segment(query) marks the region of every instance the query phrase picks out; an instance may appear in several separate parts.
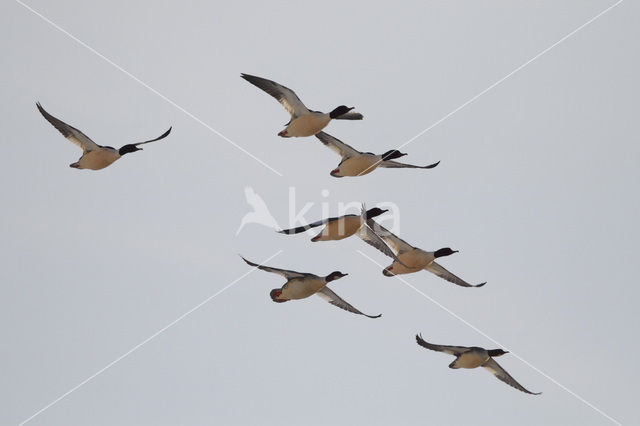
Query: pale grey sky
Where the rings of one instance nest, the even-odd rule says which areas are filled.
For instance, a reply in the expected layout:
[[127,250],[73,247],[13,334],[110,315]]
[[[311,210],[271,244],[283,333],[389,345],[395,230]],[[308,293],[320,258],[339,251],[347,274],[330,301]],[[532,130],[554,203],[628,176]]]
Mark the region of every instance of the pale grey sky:
[[[0,3],[4,148],[1,159],[0,268],[0,374],[0,424],[17,425],[203,301],[250,271],[237,254],[259,262],[281,251],[269,265],[325,274],[337,269],[351,274],[330,287],[360,310],[384,316],[376,321],[343,312],[318,298],[283,304],[272,303],[268,291],[283,284],[278,276],[255,271],[27,423],[31,425],[390,424],[614,424],[511,353],[499,361],[526,388],[544,393],[536,398],[516,391],[482,371],[449,370],[450,357],[417,347],[414,334],[440,344],[498,346],[399,280],[387,278],[358,249],[385,266],[391,261],[357,239],[311,244],[308,236],[285,237],[255,223],[234,234],[248,210],[243,188],[250,185],[265,201],[279,224],[287,224],[290,187],[295,187],[298,205],[315,202],[307,218],[321,218],[323,201],[336,214],[338,202],[394,203],[400,208],[400,236],[425,250],[450,246],[461,251],[441,263],[470,282],[489,281],[480,289],[458,288],[425,272],[406,276],[407,282],[623,425],[640,423],[636,406],[638,369],[636,260],[640,209],[637,132],[640,8],[637,2],[624,2],[402,149],[414,165],[442,161],[434,170],[381,170],[357,179],[335,179],[328,175],[340,159],[314,138],[284,140],[276,136],[289,116],[273,99],[239,77],[241,71],[269,78],[293,88],[309,107],[325,111],[344,103],[365,114],[362,122],[333,122],[326,131],[362,150],[381,152],[396,148],[616,2],[610,1],[407,2],[375,5],[363,1],[304,4],[297,2],[98,2],[30,0],[27,4],[281,173],[276,174],[16,2]],[[57,117],[84,131],[99,144],[116,146],[157,136],[172,124],[172,135],[97,172],[70,169],[81,153],[38,114],[36,100]]]

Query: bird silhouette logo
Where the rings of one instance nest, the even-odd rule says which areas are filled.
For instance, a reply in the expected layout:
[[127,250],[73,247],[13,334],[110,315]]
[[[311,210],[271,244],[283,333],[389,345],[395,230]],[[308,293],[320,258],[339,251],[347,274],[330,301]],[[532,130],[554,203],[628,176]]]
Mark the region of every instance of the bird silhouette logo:
[[280,228],[267,206],[264,200],[254,191],[252,187],[247,186],[244,190],[247,203],[253,208],[253,211],[249,212],[243,216],[239,227],[236,233],[237,236],[246,225],[252,223],[260,224],[274,229],[279,230]]

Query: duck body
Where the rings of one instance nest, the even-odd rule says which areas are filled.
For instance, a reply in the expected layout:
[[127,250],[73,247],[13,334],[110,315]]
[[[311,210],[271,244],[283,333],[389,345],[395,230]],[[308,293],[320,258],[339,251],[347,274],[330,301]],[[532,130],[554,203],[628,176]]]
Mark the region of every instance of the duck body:
[[473,369],[482,367],[493,374],[496,378],[514,388],[528,394],[539,395],[539,392],[532,392],[525,388],[520,384],[503,368],[497,362],[494,358],[507,354],[508,352],[502,349],[492,349],[488,350],[484,348],[472,346],[473,347],[460,346],[440,345],[426,342],[419,333],[416,337],[416,343],[425,348],[433,351],[442,352],[456,357],[454,361],[449,364],[449,368],[454,369],[464,368],[465,369]]
[[454,369],[463,368],[467,369],[471,369],[483,366],[490,358],[487,350],[483,348],[477,347],[470,347],[469,350],[459,355],[449,366],[450,368]]
[[357,233],[361,228],[364,223],[361,216],[355,215],[347,215],[331,221],[327,223],[324,229],[317,235],[310,240],[313,241],[322,241],[341,240],[349,237]]
[[280,137],[306,137],[315,135],[327,126],[331,120],[330,114],[311,111],[292,119],[285,129],[278,134]]
[[319,141],[342,157],[342,160],[336,168],[330,172],[330,175],[337,178],[346,177],[356,177],[365,175],[370,173],[378,168],[403,168],[426,169],[434,168],[440,163],[438,162],[425,166],[419,166],[393,161],[406,155],[408,155],[396,149],[392,149],[382,154],[375,154],[371,152],[362,152],[326,133],[321,131],[315,134]]
[[482,287],[486,282],[474,285],[468,283],[452,273],[435,261],[437,258],[451,255],[458,252],[447,247],[432,252],[423,250],[409,244],[395,235],[379,224],[375,223],[372,228],[377,235],[390,247],[390,251],[395,254],[393,263],[382,271],[383,275],[390,277],[397,275],[414,273],[423,270],[428,271],[454,284],[464,287]]
[[384,274],[388,276],[414,273],[424,269],[431,265],[435,259],[434,252],[428,252],[418,248],[413,248],[412,250],[406,251],[399,254],[397,256],[400,262],[395,261],[388,267],[384,270]]
[[339,271],[335,271],[326,276],[322,277],[314,274],[294,271],[260,265],[242,258],[249,265],[264,271],[277,274],[283,276],[288,281],[280,288],[275,288],[270,291],[270,297],[274,302],[281,303],[291,300],[305,299],[315,294],[329,303],[346,311],[371,318],[378,318],[382,315],[371,316],[363,313],[351,305],[341,298],[327,286],[327,283],[344,277],[348,275]]
[[330,174],[335,177],[351,177],[362,176],[370,173],[376,169],[382,162],[382,156],[369,153],[360,153],[343,160]]
[[327,283],[324,277],[320,277],[310,274],[305,277],[297,278],[293,278],[287,281],[279,291],[277,297],[278,301],[283,301],[303,299],[311,296],[317,293],[325,287]]
[[100,170],[112,164],[121,157],[118,151],[111,147],[100,147],[99,149],[87,152],[75,163],[70,164],[70,167],[80,169]]
[[138,146],[160,140],[168,136],[171,131],[171,127],[162,135],[153,139],[141,142],[125,145],[118,149],[108,146],[99,145],[92,140],[81,131],[49,114],[39,103],[36,103],[38,109],[45,119],[59,131],[63,136],[83,150],[83,154],[77,162],[70,164],[70,167],[80,169],[101,170],[112,164],[124,155],[130,153],[143,150]]
[[344,120],[363,120],[362,114],[355,112],[351,112],[355,108],[342,105],[335,108],[329,113],[325,113],[308,109],[295,93],[294,91],[282,85],[271,80],[243,73],[241,77],[250,83],[264,91],[276,99],[289,113],[291,117],[290,121],[286,124],[286,128],[278,133],[278,136],[289,138],[290,137],[306,137],[315,135],[324,129],[333,119]]
[[360,216],[352,214],[324,219],[302,226],[295,228],[277,231],[284,234],[295,234],[307,231],[308,229],[325,225],[321,232],[311,239],[312,242],[323,241],[330,241],[341,240],[356,235],[368,244],[372,246],[393,259],[398,260],[394,253],[383,240],[373,229],[378,224],[372,219],[389,210],[377,208],[377,207],[367,210],[363,203]]

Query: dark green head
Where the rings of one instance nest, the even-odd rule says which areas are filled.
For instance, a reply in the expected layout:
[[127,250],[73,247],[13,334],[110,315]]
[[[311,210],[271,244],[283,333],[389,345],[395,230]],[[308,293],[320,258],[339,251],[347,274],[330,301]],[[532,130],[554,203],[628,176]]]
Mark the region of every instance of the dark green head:
[[121,156],[126,154],[129,153],[137,151],[142,150],[142,148],[138,148],[136,145],[130,144],[129,144],[122,146],[118,151]]
[[344,274],[339,271],[334,271],[327,276],[326,279],[327,282],[331,282],[331,281],[339,279],[349,274]]
[[382,209],[375,207],[366,211],[366,219],[371,219],[380,215],[388,211],[388,209]]
[[329,113],[331,119],[334,119],[347,113],[353,109],[355,108],[353,107],[346,107],[345,105],[341,105]]
[[434,257],[437,258],[445,256],[448,256],[458,252],[459,251],[455,251],[449,248],[442,248],[434,252]]

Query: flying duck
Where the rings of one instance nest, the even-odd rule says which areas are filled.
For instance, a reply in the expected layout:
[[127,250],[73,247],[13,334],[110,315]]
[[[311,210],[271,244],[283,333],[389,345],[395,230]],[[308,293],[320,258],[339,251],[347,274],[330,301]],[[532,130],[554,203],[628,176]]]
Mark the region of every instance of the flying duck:
[[270,295],[273,301],[279,303],[286,302],[290,300],[303,299],[316,294],[331,304],[347,311],[371,318],[379,318],[381,314],[374,316],[367,315],[358,310],[342,299],[330,289],[327,287],[327,283],[341,278],[347,275],[338,271],[335,271],[324,277],[319,276],[309,273],[304,273],[288,270],[264,266],[252,262],[242,257],[243,260],[249,265],[265,271],[281,275],[288,280],[281,288],[271,290]]
[[285,129],[278,133],[278,136],[285,137],[302,137],[314,135],[327,126],[332,119],[351,120],[360,120],[364,117],[359,113],[349,111],[355,108],[342,105],[337,107],[329,113],[324,113],[317,111],[309,110],[292,90],[273,81],[259,77],[242,73],[241,77],[272,96],[290,113],[291,119],[287,124]]
[[465,287],[480,287],[486,284],[485,282],[475,285],[470,284],[453,274],[434,261],[438,258],[459,252],[448,248],[442,248],[433,252],[428,252],[410,245],[398,237],[376,222],[371,221],[370,226],[374,232],[384,240],[395,254],[394,262],[382,271],[385,276],[390,276],[413,273],[424,269],[454,284]]
[[416,335],[416,341],[421,346],[431,350],[446,353],[457,357],[448,367],[454,369],[463,368],[470,369],[480,367],[484,367],[496,376],[500,380],[509,385],[523,392],[534,395],[538,395],[541,393],[535,393],[528,390],[522,386],[497,363],[493,358],[509,353],[501,349],[495,349],[489,350],[477,347],[450,346],[431,344],[422,339],[421,335]]
[[378,224],[372,219],[388,211],[388,210],[375,207],[371,209],[367,210],[363,203],[360,215],[351,214],[320,220],[301,227],[278,231],[279,233],[288,234],[297,234],[318,226],[325,225],[321,232],[311,239],[312,242],[322,241],[341,240],[356,234],[364,241],[395,260],[400,262],[394,253],[376,232],[373,231],[372,227]]
[[82,148],[83,154],[77,162],[70,164],[70,168],[100,170],[110,165],[120,158],[125,154],[141,150],[138,146],[165,138],[171,131],[171,127],[164,133],[160,136],[151,140],[125,145],[118,149],[108,146],[102,146],[95,143],[81,131],[52,116],[38,102],[36,105],[41,114],[65,137],[73,143]]
[[341,156],[342,160],[338,166],[330,172],[330,175],[338,178],[348,176],[359,176],[369,174],[378,167],[389,168],[411,168],[430,169],[436,167],[439,163],[439,161],[430,165],[424,166],[418,166],[392,161],[406,155],[397,150],[390,150],[382,154],[378,155],[368,152],[360,152],[349,145],[330,135],[324,132],[319,132],[315,136],[326,146]]

